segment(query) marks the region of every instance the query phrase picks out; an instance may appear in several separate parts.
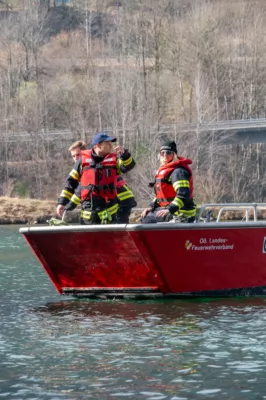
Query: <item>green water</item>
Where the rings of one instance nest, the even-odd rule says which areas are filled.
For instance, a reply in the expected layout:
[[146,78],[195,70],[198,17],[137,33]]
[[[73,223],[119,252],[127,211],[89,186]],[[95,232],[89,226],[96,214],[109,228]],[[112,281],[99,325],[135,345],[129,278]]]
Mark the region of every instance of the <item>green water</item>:
[[71,400],[100,399],[138,399],[161,400],[220,399],[259,400],[266,399],[266,299],[234,299],[210,301],[106,301],[78,300],[60,297],[18,231],[18,227],[0,227],[0,399],[54,400],[61,399]]

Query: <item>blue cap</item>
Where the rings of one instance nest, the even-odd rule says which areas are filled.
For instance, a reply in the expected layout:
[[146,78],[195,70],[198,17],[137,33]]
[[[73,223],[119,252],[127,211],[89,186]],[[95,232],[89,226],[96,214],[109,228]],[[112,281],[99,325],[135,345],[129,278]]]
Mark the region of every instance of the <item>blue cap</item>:
[[93,139],[92,142],[92,146],[96,146],[95,145],[100,143],[104,141],[108,141],[115,142],[117,139],[111,136],[107,136],[109,135],[105,132],[101,132],[97,134],[96,134]]

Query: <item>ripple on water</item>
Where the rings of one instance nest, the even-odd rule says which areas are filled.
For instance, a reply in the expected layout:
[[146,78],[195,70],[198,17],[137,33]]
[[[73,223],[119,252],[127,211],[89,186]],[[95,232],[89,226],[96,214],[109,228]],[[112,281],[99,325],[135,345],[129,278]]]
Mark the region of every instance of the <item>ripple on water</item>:
[[0,299],[0,378],[0,397],[10,399],[76,400],[93,399],[120,399],[124,398],[157,400],[161,399],[182,400],[207,399],[259,400],[265,393],[265,354],[266,344],[265,333],[266,324],[265,299],[232,299],[206,302],[196,301],[93,301],[66,299],[59,296],[42,269],[29,250],[23,238],[12,231],[0,230],[0,247],[1,251],[0,280],[1,284]]

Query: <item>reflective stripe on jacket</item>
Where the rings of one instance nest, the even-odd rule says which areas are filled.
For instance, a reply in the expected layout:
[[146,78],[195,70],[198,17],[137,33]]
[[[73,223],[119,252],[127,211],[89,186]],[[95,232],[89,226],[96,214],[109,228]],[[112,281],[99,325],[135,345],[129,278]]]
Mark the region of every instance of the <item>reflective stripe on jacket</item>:
[[[155,178],[155,183],[154,187],[156,198],[157,203],[160,207],[164,207],[170,204],[174,199],[176,195],[176,189],[172,183],[168,178],[176,168],[181,167],[188,171],[189,175],[189,181],[188,183],[190,191],[190,199],[194,198],[193,197],[193,182],[192,171],[189,165],[192,164],[192,161],[188,159],[179,156],[177,161],[172,162],[160,167],[157,172]],[[180,209],[182,206],[180,203]]]

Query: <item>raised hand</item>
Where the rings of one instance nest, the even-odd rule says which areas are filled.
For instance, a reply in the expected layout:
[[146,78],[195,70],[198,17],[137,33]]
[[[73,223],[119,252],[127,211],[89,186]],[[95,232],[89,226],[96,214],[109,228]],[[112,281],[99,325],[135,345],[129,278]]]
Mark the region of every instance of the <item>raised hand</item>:
[[125,151],[125,150],[118,142],[118,144],[115,148],[116,153],[120,155],[122,155]]

